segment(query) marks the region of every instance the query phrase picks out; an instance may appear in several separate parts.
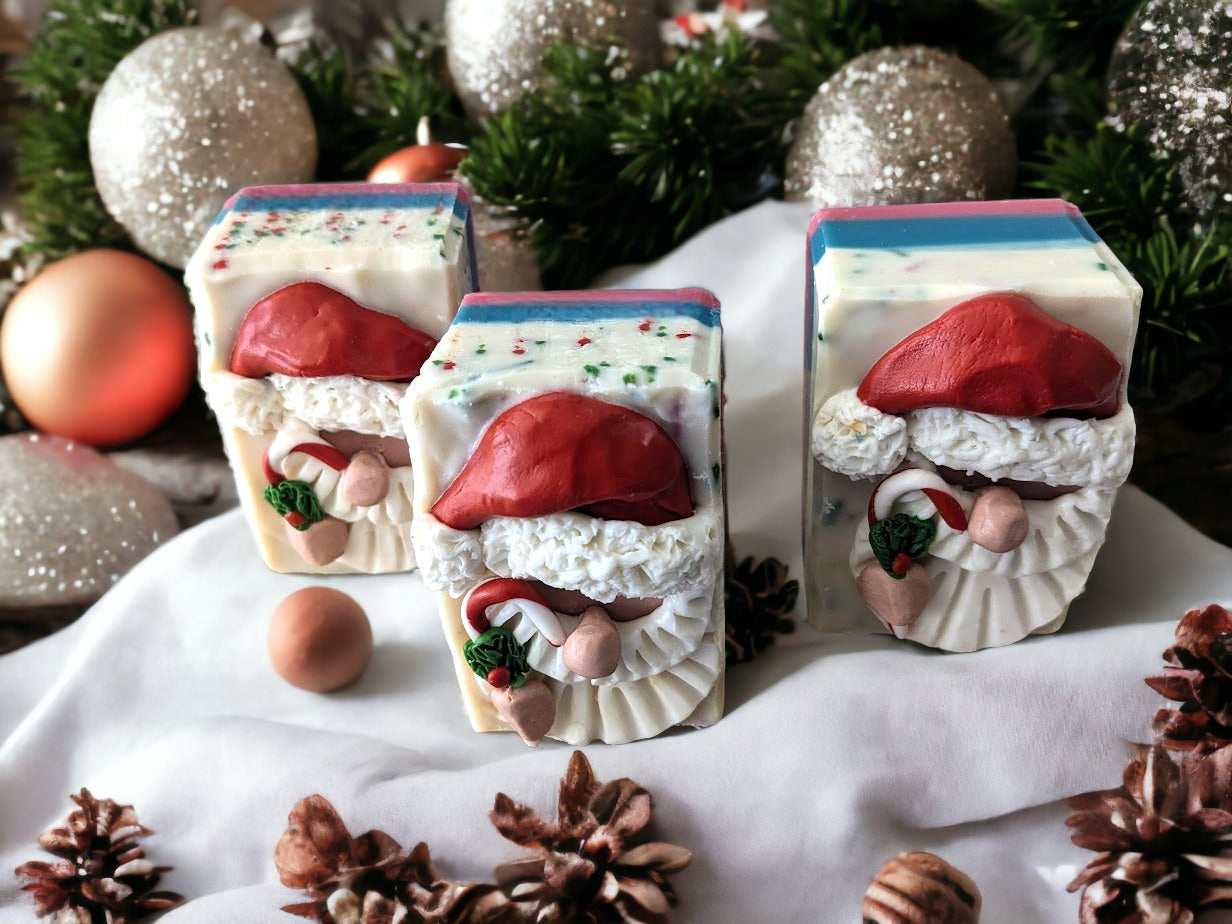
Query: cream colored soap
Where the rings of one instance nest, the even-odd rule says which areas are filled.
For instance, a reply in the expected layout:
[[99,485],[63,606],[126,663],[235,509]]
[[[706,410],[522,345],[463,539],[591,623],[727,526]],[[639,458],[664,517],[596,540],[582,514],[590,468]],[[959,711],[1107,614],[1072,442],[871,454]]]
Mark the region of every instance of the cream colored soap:
[[905,639],[956,652],[1010,643],[1060,626],[1071,601],[1081,593],[1103,540],[1115,496],[1132,463],[1134,425],[1125,386],[1142,290],[1074,207],[1057,199],[822,210],[809,230],[806,404],[805,553],[809,622],[823,630],[883,629]]
[[[447,328],[463,296],[475,288],[469,202],[457,183],[394,185],[340,184],[263,187],[242,190],[228,203],[191,260],[185,275],[195,306],[201,384],[218,419],[244,509],[267,565],[276,571],[317,573],[400,572],[415,567],[410,531],[414,480],[398,405],[421,362]],[[388,344],[417,336],[424,338],[423,353],[397,352],[397,368],[377,358]],[[295,501],[290,513],[266,499],[271,484]],[[297,288],[304,294],[298,308],[267,305]],[[348,323],[324,322],[317,306],[328,300]],[[282,357],[272,370],[252,367],[254,360],[277,353]],[[315,500],[320,512],[300,522],[300,505]],[[340,357],[336,362],[321,362],[331,351]],[[352,339],[371,348],[346,346]]]
[[[664,292],[606,292],[471,295],[402,403],[416,476],[414,541],[422,576],[436,596],[468,715],[476,731],[515,730],[532,744],[545,736],[578,744],[594,740],[616,743],[652,736],[676,725],[708,725],[722,714],[724,664],[723,561],[725,527],[722,484],[721,331],[714,297],[699,289]],[[642,522],[619,511],[587,509],[616,484],[632,484],[664,469],[646,460],[661,449],[683,463],[669,493],[684,492],[689,504],[663,522]],[[588,430],[587,445],[556,445],[553,421],[609,413],[644,432],[652,449],[632,448],[604,427]],[[500,480],[502,468],[519,468],[501,497],[513,506],[481,510],[468,522],[448,523],[441,498],[464,482],[479,495]],[[605,472],[596,493],[557,504],[545,500],[559,482],[587,482],[572,461],[557,473],[553,459],[591,460]],[[490,629],[525,660],[510,674],[506,657],[489,670],[467,662],[467,643],[494,650],[482,637]],[[552,408],[537,437],[492,438],[514,415]],[[469,472],[499,456],[491,480],[476,480]],[[612,472],[604,466],[619,454],[625,461]],[[520,469],[532,455],[536,461],[528,473]]]

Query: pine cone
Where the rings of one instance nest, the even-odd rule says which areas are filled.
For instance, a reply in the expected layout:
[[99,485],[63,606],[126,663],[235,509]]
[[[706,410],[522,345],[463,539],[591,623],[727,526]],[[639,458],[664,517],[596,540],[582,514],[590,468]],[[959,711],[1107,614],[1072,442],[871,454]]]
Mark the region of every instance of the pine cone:
[[547,924],[570,922],[666,922],[668,910],[678,901],[665,875],[683,869],[693,858],[689,850],[667,843],[645,841],[644,830],[651,820],[652,802],[649,792],[630,779],[620,779],[601,786],[594,778],[592,767],[582,751],[575,751],[560,787],[557,825],[548,824],[530,809],[498,793],[490,818],[502,836],[535,852],[532,856],[497,867],[497,880],[517,903],[524,903],[530,920]]
[[862,924],[978,924],[983,898],[976,884],[964,873],[934,854],[918,851],[900,854],[885,864],[869,886],[861,907]]
[[776,558],[766,558],[754,567],[754,559],[749,556],[733,567],[730,549],[725,585],[726,659],[729,664],[750,661],[773,642],[776,634],[790,634],[794,629],[794,621],[786,616],[796,605],[799,589],[798,580],[787,580],[788,567]]
[[275,849],[275,863],[284,886],[306,890],[311,901],[284,906],[282,911],[330,924],[496,924],[509,909],[499,889],[490,884],[459,884],[442,878],[433,863],[426,843],[420,843],[409,852],[384,831],[372,830],[354,839],[330,802],[315,794],[296,803],[288,818],[288,826]]
[[71,798],[80,807],[69,815],[65,824],[47,829],[37,838],[41,847],[60,858],[58,862],[30,861],[16,868],[15,873],[27,880],[21,888],[33,895],[38,918],[55,913],[57,922],[68,924],[121,924],[182,903],[184,897],[172,892],[154,890],[162,874],[172,867],[154,865],[144,858],[144,850],[136,841],[154,832],[139,824],[134,808],[108,799],[98,800],[85,788]]
[[1154,730],[1161,744],[1175,750],[1213,751],[1232,743],[1232,616],[1222,606],[1210,605],[1204,609],[1190,611],[1180,621],[1176,630],[1174,644],[1164,652],[1165,675],[1146,679],[1149,685],[1166,698],[1182,704],[1179,709],[1160,708],[1154,719]]
[[1186,754],[1178,765],[1164,746],[1142,747],[1125,772],[1122,788],[1085,794],[1070,801],[1078,813],[1068,819],[1074,844],[1100,853],[1069,885],[1070,892],[1083,888],[1080,916],[1081,924],[1192,924],[1196,912],[1232,904],[1232,747],[1209,754]]

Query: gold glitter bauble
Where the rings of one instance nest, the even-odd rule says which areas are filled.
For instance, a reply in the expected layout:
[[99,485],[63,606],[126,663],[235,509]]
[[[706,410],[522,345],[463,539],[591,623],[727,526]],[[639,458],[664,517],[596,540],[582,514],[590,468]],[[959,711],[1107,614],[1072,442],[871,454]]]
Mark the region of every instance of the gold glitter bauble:
[[879,49],[853,59],[826,81],[805,110],[787,161],[785,184],[788,199],[811,201],[818,208],[1005,198],[1011,193],[1016,173],[1016,151],[1006,112],[990,82],[974,68],[955,56],[923,46]]
[[82,444],[43,434],[20,434],[0,438],[0,608],[92,603],[156,546],[176,534],[178,527],[171,505],[148,481],[118,467],[109,458]]
[[269,49],[230,33],[202,28],[180,28],[154,35],[122,60],[105,82],[94,105],[89,132],[90,158],[98,191],[107,209],[144,252],[169,265],[182,268],[228,197],[243,186],[311,181],[316,165],[316,134],[311,112],[296,81]]
[[653,0],[448,0],[445,12],[446,41],[449,69],[457,91],[468,112],[475,118],[507,110],[523,94],[537,90],[543,83],[542,59],[548,47],[570,41],[590,48],[607,50],[613,74],[617,76],[648,70],[657,63],[660,46],[658,9]]
[[1201,218],[1229,210],[1232,205],[1232,0],[1149,0],[1117,41],[1109,70],[1109,100],[1112,113],[1123,125],[1142,124],[1158,156],[1176,165],[1187,202]]

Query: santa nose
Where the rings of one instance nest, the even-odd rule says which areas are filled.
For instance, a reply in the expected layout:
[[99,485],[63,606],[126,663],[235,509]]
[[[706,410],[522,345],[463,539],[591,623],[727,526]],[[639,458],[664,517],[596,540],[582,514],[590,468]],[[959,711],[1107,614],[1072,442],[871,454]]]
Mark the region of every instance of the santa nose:
[[600,605],[591,605],[582,614],[580,623],[568,637],[561,650],[562,659],[570,671],[589,679],[597,679],[609,676],[619,667],[621,655],[621,642],[619,633],[607,611]]

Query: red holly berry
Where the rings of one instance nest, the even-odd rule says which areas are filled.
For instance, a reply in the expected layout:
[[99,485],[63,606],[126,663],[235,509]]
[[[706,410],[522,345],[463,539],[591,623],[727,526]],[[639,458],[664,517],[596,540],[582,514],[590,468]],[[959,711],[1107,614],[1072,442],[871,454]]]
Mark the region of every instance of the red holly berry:
[[507,667],[498,666],[493,668],[488,672],[487,679],[488,684],[495,688],[503,688],[509,685],[511,678],[510,672]]
[[912,558],[904,552],[900,552],[894,558],[891,565],[893,573],[897,575],[905,575],[910,569],[914,563]]

